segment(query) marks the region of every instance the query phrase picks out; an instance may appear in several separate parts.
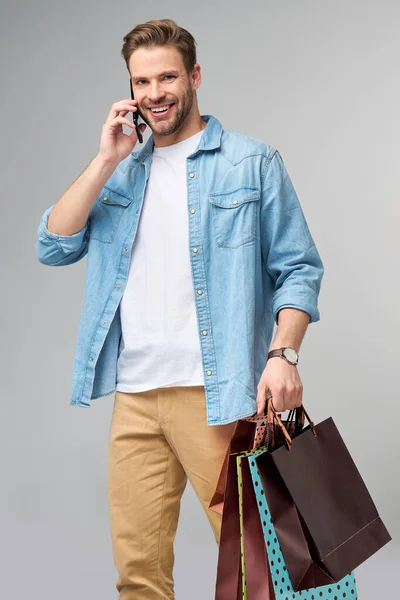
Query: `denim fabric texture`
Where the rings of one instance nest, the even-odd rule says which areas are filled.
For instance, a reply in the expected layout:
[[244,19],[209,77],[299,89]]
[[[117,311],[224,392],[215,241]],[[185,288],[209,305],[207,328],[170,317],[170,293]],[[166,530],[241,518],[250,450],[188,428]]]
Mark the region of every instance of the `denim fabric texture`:
[[[298,198],[279,151],[261,140],[236,132],[224,130],[217,118],[211,115],[201,115],[206,125],[197,148],[187,159],[187,207],[190,259],[203,366],[207,421],[208,425],[225,424],[256,413],[257,385],[265,366],[278,311],[285,307],[297,308],[309,313],[311,322],[319,321],[318,299],[324,267],[310,232]],[[116,386],[116,371],[121,333],[119,306],[127,281],[131,250],[134,243],[151,166],[154,141],[152,134],[143,147],[134,151],[120,163],[102,189],[92,208],[85,228],[67,237],[47,230],[47,221],[54,204],[43,212],[37,232],[36,255],[41,263],[52,266],[69,266],[87,255],[87,276],[74,359],[70,404],[89,408],[91,400],[114,393]]]

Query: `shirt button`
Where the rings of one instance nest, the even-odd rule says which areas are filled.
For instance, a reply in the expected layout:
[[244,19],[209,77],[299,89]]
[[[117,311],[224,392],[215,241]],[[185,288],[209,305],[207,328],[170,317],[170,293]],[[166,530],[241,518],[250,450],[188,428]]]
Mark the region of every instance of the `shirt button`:
[[236,200],[234,200],[233,203],[235,205],[239,202]]
[[119,286],[121,285],[117,284],[116,283],[115,288],[119,289],[121,287]]
[[207,330],[205,330],[201,333],[205,336],[208,334]]
[[212,371],[210,370],[208,370],[207,373],[208,376],[212,375]]
[[125,252],[128,251],[128,247],[124,247],[124,250]]
[[204,294],[202,293],[204,292],[200,289],[196,292],[200,295]]
[[108,197],[106,196],[104,196],[103,199],[104,201],[108,201]]
[[91,355],[89,360],[92,361],[94,360],[94,357],[92,356]]
[[193,248],[193,252],[196,253],[198,252],[198,248]]
[[190,210],[191,214],[195,214],[196,210],[195,212],[195,209],[192,209]]
[[192,178],[196,175],[193,173],[191,173],[189,174],[190,178]]
[[107,322],[108,321],[104,320],[103,319],[102,324],[106,324]]

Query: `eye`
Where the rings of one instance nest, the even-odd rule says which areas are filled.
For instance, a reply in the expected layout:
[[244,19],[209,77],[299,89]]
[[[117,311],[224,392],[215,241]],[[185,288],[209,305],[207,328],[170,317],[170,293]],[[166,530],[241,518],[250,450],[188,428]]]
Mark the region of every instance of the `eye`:
[[[164,76],[164,78],[169,77],[176,78],[176,76],[172,74],[168,74]],[[138,86],[139,84],[140,86],[141,82],[146,81],[148,80],[138,80],[137,83]]]

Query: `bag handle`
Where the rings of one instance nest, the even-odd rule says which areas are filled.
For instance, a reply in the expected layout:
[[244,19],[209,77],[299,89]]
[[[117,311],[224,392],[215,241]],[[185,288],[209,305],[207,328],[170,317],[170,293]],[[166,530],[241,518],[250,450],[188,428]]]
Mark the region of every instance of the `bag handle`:
[[[257,412],[251,416],[242,418],[241,420],[252,422],[256,423],[256,438],[262,438],[262,444],[258,443],[257,446],[264,445],[264,443],[268,443],[269,437],[269,428],[265,425],[269,422],[267,421],[268,407],[268,399],[271,395],[270,390],[266,396],[267,403],[266,404],[263,412],[260,416]],[[286,423],[295,423],[294,431],[295,435],[303,430],[305,418],[301,407],[297,407],[290,410]],[[295,414],[295,420],[293,418]]]
[[[268,399],[267,414],[267,421],[272,425],[271,430],[273,436],[274,428],[275,420],[276,420],[284,436],[285,442],[288,447],[289,451],[291,450],[292,439],[282,421],[273,404],[272,394],[270,394]],[[315,437],[317,436],[316,430],[314,424],[311,420],[306,410],[302,404],[299,408],[301,409],[308,421],[311,429]],[[294,409],[291,409],[290,414],[291,414]]]

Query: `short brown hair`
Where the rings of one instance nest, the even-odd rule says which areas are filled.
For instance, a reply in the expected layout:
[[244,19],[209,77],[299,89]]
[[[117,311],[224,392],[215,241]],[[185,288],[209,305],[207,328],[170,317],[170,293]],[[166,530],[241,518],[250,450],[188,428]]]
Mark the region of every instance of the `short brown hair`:
[[129,73],[129,60],[133,52],[140,47],[163,46],[169,46],[174,47],[181,53],[186,72],[190,74],[197,61],[196,56],[196,42],[192,34],[182,27],[178,26],[176,22],[170,19],[162,19],[160,20],[151,20],[136,26],[127,34],[123,38],[124,43],[122,47],[121,54],[125,61]]

